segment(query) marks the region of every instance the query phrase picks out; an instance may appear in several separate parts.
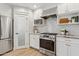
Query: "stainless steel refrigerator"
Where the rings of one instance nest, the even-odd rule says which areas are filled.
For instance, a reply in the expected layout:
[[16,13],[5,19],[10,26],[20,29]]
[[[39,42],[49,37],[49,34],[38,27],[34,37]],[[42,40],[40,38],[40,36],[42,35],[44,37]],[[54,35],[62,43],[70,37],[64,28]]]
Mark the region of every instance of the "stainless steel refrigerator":
[[12,21],[10,17],[4,16],[0,16],[0,55],[1,55],[11,50],[12,50]]

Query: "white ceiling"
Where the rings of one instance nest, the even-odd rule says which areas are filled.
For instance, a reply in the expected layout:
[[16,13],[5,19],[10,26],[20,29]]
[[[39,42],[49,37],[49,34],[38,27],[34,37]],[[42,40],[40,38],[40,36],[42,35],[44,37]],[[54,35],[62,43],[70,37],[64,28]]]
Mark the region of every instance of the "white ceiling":
[[37,8],[42,9],[47,9],[53,7],[54,7],[60,3],[9,3],[9,5],[22,7],[28,8],[34,10],[34,5],[38,6],[37,7],[36,9],[39,9]]

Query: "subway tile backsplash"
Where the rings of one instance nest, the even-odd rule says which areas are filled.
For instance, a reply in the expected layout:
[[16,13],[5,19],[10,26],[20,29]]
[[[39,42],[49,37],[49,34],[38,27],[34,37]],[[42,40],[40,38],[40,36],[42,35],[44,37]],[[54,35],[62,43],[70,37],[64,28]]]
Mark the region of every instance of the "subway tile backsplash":
[[64,28],[69,31],[70,34],[74,35],[78,35],[79,37],[79,25],[65,25],[61,26],[58,26],[58,30],[62,29],[63,28]]
[[[73,24],[69,25],[59,25],[57,26],[59,31],[60,29],[64,28],[69,31],[70,34],[74,35],[78,35],[79,37],[79,24]],[[70,20],[71,18],[71,17],[75,16],[79,16],[79,13],[77,13],[73,14],[69,15],[71,14],[67,15],[64,16],[68,17]],[[59,16],[58,19],[61,17],[65,17],[63,16]]]
[[40,33],[45,32],[50,32],[54,33],[52,32],[60,33],[60,31],[63,27],[64,28],[68,31],[70,31],[68,32],[72,35],[78,35],[79,37],[79,24],[75,24],[74,26],[74,24],[68,25],[57,25],[57,18],[55,18],[51,17],[47,19],[47,25],[42,27],[38,27],[38,29]]

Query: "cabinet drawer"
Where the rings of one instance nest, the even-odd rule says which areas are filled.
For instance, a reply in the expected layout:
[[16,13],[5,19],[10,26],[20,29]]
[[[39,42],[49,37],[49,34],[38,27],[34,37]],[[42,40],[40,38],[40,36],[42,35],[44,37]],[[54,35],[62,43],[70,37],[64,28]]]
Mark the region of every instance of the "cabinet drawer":
[[79,44],[79,39],[71,39],[71,43],[74,44],[72,43],[76,44]]
[[66,42],[58,42],[57,41],[56,46],[61,46],[66,44]]
[[39,39],[39,35],[34,35],[35,40],[36,39]]
[[64,43],[67,39],[68,38],[61,37],[57,37],[57,41],[64,41]]

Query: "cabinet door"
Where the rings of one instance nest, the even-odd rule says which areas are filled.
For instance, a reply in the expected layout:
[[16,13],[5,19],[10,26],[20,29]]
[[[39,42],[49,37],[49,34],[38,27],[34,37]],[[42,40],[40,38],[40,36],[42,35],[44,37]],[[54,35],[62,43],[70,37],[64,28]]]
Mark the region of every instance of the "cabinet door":
[[79,56],[79,44],[71,44],[69,51],[69,55],[72,56]]
[[67,8],[67,4],[60,4],[62,5],[58,5],[58,14],[64,14],[66,12]]
[[34,35],[35,41],[35,48],[38,49],[39,49],[39,35]]
[[71,3],[67,4],[68,6],[68,10],[71,12],[75,12],[79,11],[79,3]]
[[42,11],[43,13],[42,9],[36,9],[38,10],[34,11],[34,19],[40,19],[42,15]]
[[56,48],[57,56],[67,56],[68,47],[66,46],[65,42],[62,42],[58,41],[56,45]]
[[30,35],[30,47],[34,47],[35,40],[34,35]]
[[31,35],[30,38],[30,46],[34,48],[39,49],[39,35]]

